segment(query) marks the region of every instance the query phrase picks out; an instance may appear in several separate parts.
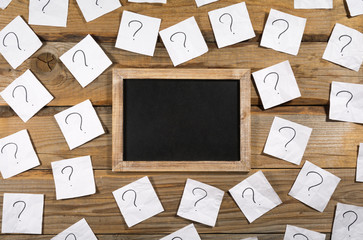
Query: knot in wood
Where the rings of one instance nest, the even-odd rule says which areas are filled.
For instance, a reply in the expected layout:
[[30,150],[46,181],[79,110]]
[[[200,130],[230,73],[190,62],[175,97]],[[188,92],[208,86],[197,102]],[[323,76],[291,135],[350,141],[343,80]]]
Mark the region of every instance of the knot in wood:
[[57,59],[53,54],[49,53],[41,53],[37,58],[36,63],[36,67],[39,72],[52,72],[55,67],[57,63]]

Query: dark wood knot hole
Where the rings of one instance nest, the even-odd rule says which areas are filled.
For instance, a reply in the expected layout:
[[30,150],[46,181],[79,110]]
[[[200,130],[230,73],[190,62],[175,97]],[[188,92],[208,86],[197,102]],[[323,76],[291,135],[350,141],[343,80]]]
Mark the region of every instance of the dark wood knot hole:
[[52,72],[58,62],[56,57],[53,54],[49,53],[42,53],[37,57],[36,66],[39,72]]

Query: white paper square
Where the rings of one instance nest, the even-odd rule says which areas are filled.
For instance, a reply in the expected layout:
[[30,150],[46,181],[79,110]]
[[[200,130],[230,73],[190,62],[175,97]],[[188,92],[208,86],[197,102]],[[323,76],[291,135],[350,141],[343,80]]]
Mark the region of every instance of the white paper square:
[[167,2],[167,0],[128,0],[128,2],[141,3],[161,3],[166,4]]
[[296,80],[289,61],[285,61],[280,63],[266,68],[253,73],[253,78],[257,87],[264,109],[270,108],[292,100],[301,96]]
[[96,192],[93,170],[92,164],[90,156],[81,157],[58,161],[51,163],[55,184],[56,192],[56,196],[57,200],[64,199],[80,197],[95,194]]
[[177,215],[184,218],[204,224],[209,226],[214,227],[216,223],[220,207],[224,195],[224,191],[214,187],[191,179],[187,179],[183,194],[178,210]]
[[333,7],[333,0],[294,0],[294,8],[297,9],[332,9]]
[[131,227],[162,212],[164,211],[163,207],[148,177],[146,176],[117,190],[113,191],[113,195],[121,212],[128,227]]
[[34,75],[30,70],[27,70],[3,90],[0,95],[7,103],[17,114],[25,123],[32,117],[41,109],[51,101],[53,100],[53,97],[48,91]]
[[174,66],[176,66],[180,64],[202,55],[209,51],[206,43],[200,30],[194,17],[192,17],[159,32],[165,46],[172,61]]
[[344,121],[358,123],[363,123],[363,84],[357,84],[338,82],[333,81],[331,85],[330,102],[329,119],[334,120]]
[[92,35],[87,35],[86,37],[73,47],[61,56],[60,59],[80,84],[84,88],[93,81],[105,71],[112,63],[102,49],[97,43],[91,36]]
[[177,231],[162,238],[159,240],[175,240],[179,239],[196,240],[201,240],[201,239],[195,227],[194,228],[194,224],[191,224]]
[[195,1],[197,5],[197,7],[200,7],[205,5],[211,3],[218,1],[219,0],[195,0]]
[[288,225],[287,224],[285,233],[284,238],[283,240],[296,240],[300,238],[303,239],[320,240],[324,240],[326,239],[326,235],[321,233],[298,227],[290,225]]
[[50,240],[63,240],[68,239],[83,240],[97,240],[97,238],[88,224],[84,218],[82,219],[54,237]]
[[363,143],[360,143],[359,148],[358,156],[357,159],[356,176],[356,181],[359,182],[363,182]]
[[24,194],[8,193],[4,193],[3,202],[2,227],[2,233],[14,233],[37,234],[42,234],[43,209],[44,207],[44,195],[40,194]]
[[238,206],[246,217],[250,223],[251,223],[266,213],[282,203],[279,197],[270,184],[264,175],[262,171],[258,171],[229,190],[229,192]]
[[43,0],[29,0],[29,24],[34,25],[52,26],[59,27],[66,27],[67,22],[68,8],[69,0],[59,0],[55,1]]
[[311,128],[277,117],[275,117],[273,122],[265,145],[264,152],[269,155],[279,158],[297,165],[300,165],[301,161],[310,137],[312,130]]
[[236,4],[208,12],[209,18],[211,23],[218,47],[219,48],[231,45],[255,37],[255,35],[245,2]]
[[363,5],[362,0],[346,0],[347,5],[348,5],[350,16],[352,17],[356,16],[361,15],[363,14]]
[[37,36],[33,31],[20,16],[18,16],[13,20],[5,27],[0,31],[0,37],[1,41],[0,48],[0,52],[11,66],[15,69],[19,66],[39,49],[42,45],[42,43]]
[[37,155],[35,152],[28,133],[27,130],[21,130],[21,131],[0,139],[0,170],[3,178],[6,179],[40,165],[40,163]]
[[5,9],[10,3],[12,0],[1,0],[0,3],[0,7],[1,9]]
[[299,50],[304,31],[306,22],[306,19],[281,12],[274,9],[271,9],[270,13],[267,20],[263,33],[260,45],[264,47],[270,48],[275,50],[297,56]]
[[129,51],[149,56],[153,56],[157,40],[159,29],[161,23],[161,19],[157,18],[150,17],[143,15],[124,10],[122,16],[118,34],[115,47],[118,48]]
[[95,110],[92,105],[89,99],[63,111],[55,115],[55,118],[65,138],[70,149],[71,150],[105,133],[105,132]]
[[363,61],[363,34],[356,30],[345,26],[338,23],[337,22],[330,37],[326,48],[323,57],[326,60],[337,64],[347,68],[358,72]]
[[110,0],[104,1],[98,0],[94,1],[86,0],[76,0],[79,7],[87,23],[112,11],[122,6],[119,0]]
[[335,215],[332,232],[331,240],[359,240],[363,239],[363,207],[352,205],[337,203]]
[[298,175],[296,180],[289,193],[289,195],[320,212],[323,212],[327,205],[330,199],[341,179],[327,171],[315,165],[308,161],[306,161]]

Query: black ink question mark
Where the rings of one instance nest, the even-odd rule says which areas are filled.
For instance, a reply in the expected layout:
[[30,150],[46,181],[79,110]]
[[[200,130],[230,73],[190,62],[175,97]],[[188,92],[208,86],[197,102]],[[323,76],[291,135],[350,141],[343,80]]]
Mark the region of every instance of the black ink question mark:
[[292,138],[285,144],[285,151],[287,151],[287,149],[286,149],[288,144],[292,141],[293,141],[293,140],[296,136],[296,130],[294,128],[287,126],[283,126],[285,127],[281,127],[279,130],[280,134],[281,132],[281,130],[284,129],[289,129],[293,130],[294,134]]
[[128,23],[128,27],[130,27],[130,24],[134,22],[135,24],[135,22],[140,24],[140,27],[134,32],[133,36],[133,40],[135,40],[135,35],[140,31],[143,26],[143,23],[141,21],[137,20],[132,20]]
[[[245,189],[244,190],[242,193],[242,198],[244,198],[244,195],[245,191],[250,190],[251,190],[252,194],[252,199],[254,203],[256,203],[255,198],[255,193],[253,188],[249,187],[248,187]],[[260,203],[259,205],[261,205]]]
[[[206,193],[205,194],[202,198],[201,198],[197,200],[194,204],[194,207],[196,207],[197,203],[207,197],[208,194],[207,191],[199,187],[197,187],[193,189],[192,192],[195,197],[195,192],[193,191],[198,190],[200,190]],[[197,211],[197,209],[194,210]]]
[[23,205],[24,205],[22,210],[21,211],[18,216],[19,221],[21,221],[20,218],[21,214],[22,214],[26,207],[26,203],[23,201],[17,201],[13,203],[13,207],[15,207],[15,205],[19,203],[23,203]]
[[[129,189],[125,191],[122,195],[122,200],[125,201],[124,196],[127,192],[133,192],[134,194],[134,202],[133,203],[136,208],[137,208],[136,202],[137,196],[137,195],[136,191],[132,189]],[[139,211],[141,211],[141,210],[139,207]]]
[[339,37],[339,41],[341,41],[341,38],[344,37],[348,37],[350,40],[347,44],[343,46],[340,52],[342,57],[343,55],[343,53],[342,53],[345,47],[347,47],[352,41],[352,37],[348,35],[342,35]]
[[294,238],[297,236],[302,236],[306,238],[306,240],[309,240],[309,238],[305,235],[301,233],[297,233],[293,235],[293,239]]
[[[48,2],[43,6],[42,11],[44,13],[45,13],[45,9],[44,11],[45,7],[47,7],[47,6],[50,2],[50,0],[48,0]],[[41,0],[37,0],[39,1]]]
[[17,34],[13,32],[10,32],[6,34],[3,39],[3,46],[7,47],[7,45],[5,45],[5,40],[9,35],[10,34],[14,35],[16,39],[18,49],[21,50],[25,51],[25,48],[24,50],[20,48],[19,38],[18,38]]
[[[275,85],[274,90],[277,91],[277,88],[276,90],[279,80],[279,74],[276,72],[271,72],[267,74],[264,79],[263,82],[266,83],[266,79],[269,75],[274,74],[277,76],[276,84]],[[279,92],[276,93],[279,94]]]
[[[78,52],[82,53],[84,61],[84,65],[87,67],[88,67],[87,63],[86,59],[87,61],[85,53],[83,50],[78,50],[76,51],[75,51],[72,57],[72,61],[75,62],[75,56]],[[92,67],[91,69],[93,69]]]
[[67,240],[70,235],[71,237],[71,234],[74,238],[74,240],[77,240],[76,236],[74,235],[76,234],[70,233],[65,237],[65,239],[63,240]]
[[181,237],[177,236],[178,237],[173,237],[172,240],[177,239],[183,240]]
[[[65,166],[61,171],[62,174],[64,174],[64,170],[67,168],[70,168],[71,170],[71,171],[68,178],[69,180],[70,181],[71,181],[71,177],[73,173],[73,167],[71,166]],[[70,185],[71,187],[73,186],[71,185]]]
[[[16,155],[18,151],[18,145],[15,143],[11,142],[6,144],[1,148],[1,152],[3,155],[3,150],[6,146],[11,145],[15,145],[16,149],[14,154],[14,158],[17,159]],[[18,165],[18,162],[17,163]]]
[[[187,37],[185,33],[183,32],[176,32],[170,36],[170,41],[173,42],[175,41],[171,39],[175,36],[175,35],[180,34],[184,35],[184,40],[183,45],[185,49],[186,47],[186,43]],[[188,48],[187,51],[189,52]]]
[[[310,171],[305,175],[307,176],[312,173],[316,174],[321,178],[321,182],[317,184],[313,185],[308,188],[308,191],[310,191],[310,189],[318,186],[322,184],[324,180],[320,173],[319,173],[315,171]],[[308,194],[309,196],[311,195],[309,194]]]
[[[16,89],[20,87],[22,87],[24,89],[25,93],[25,100],[27,104],[28,102],[28,95],[26,87],[22,85],[19,85],[15,87],[12,92],[12,97],[15,98],[15,95],[14,94]],[[34,106],[33,103],[32,106]]]
[[350,91],[344,90],[340,91],[335,95],[337,96],[341,93],[349,93],[351,96],[349,100],[348,100],[346,104],[347,112],[349,112],[348,107],[349,102],[353,99],[353,95]]
[[95,4],[101,8],[103,7],[101,6],[99,6],[98,1],[99,0],[96,0]]
[[230,21],[230,31],[234,34],[236,34],[232,31],[233,19],[232,15],[228,13],[226,13],[222,14],[219,18],[219,23],[220,21],[223,25],[225,23],[223,22],[222,21],[222,17],[228,15],[229,16],[231,20]]
[[278,39],[280,39],[281,35],[286,32],[289,28],[289,22],[284,19],[277,19],[273,21],[272,24],[273,26],[275,22],[282,21],[286,23],[287,25],[286,29],[282,32],[279,34]]
[[[80,114],[76,112],[71,112],[73,113],[68,114],[65,119],[65,123],[68,124],[68,121],[67,120],[69,116],[74,115],[78,115],[80,118],[80,130],[83,131],[82,128],[83,119],[81,115],[82,114]],[[84,133],[86,133],[85,131]]]
[[[349,213],[353,213],[355,216],[356,217],[354,221],[349,225],[348,226],[348,231],[350,231],[350,227],[358,220],[358,214],[355,212],[351,210],[347,211],[343,213],[343,218],[345,218],[345,214]],[[350,238],[350,235],[349,236]]]

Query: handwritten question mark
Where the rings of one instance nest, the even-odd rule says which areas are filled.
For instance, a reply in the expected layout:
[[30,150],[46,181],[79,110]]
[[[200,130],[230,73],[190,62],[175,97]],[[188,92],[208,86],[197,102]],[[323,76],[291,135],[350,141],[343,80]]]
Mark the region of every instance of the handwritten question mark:
[[[88,67],[87,62],[86,56],[84,51],[82,50],[79,50],[75,51],[72,57],[72,61],[75,62],[75,57],[78,52],[82,53],[84,61],[84,65],[87,67]],[[93,69],[92,67],[91,69]]]
[[96,0],[95,4],[101,8],[103,7],[101,6],[99,6],[98,1],[99,0]]
[[[25,100],[27,104],[28,102],[28,95],[26,87],[22,85],[19,85],[15,87],[12,92],[12,97],[15,98],[15,95],[14,94],[16,89],[20,87],[22,87],[24,89],[25,93]],[[34,104],[31,105],[34,106]]]
[[[263,82],[266,83],[266,79],[269,75],[274,74],[277,76],[276,83],[274,89],[276,91],[278,90],[276,89],[279,81],[279,74],[275,72],[271,72],[267,74],[264,79]],[[276,93],[279,94],[279,92]]]
[[[322,176],[318,172],[314,171],[310,171],[305,175],[307,176],[312,173],[316,174],[321,178],[321,182],[320,182],[317,184],[313,185],[308,188],[308,191],[310,191],[310,189],[318,186],[322,184],[324,180]],[[308,194],[309,196],[311,195],[309,194]]]
[[281,32],[278,36],[278,39],[280,39],[281,35],[286,32],[289,28],[289,22],[284,19],[277,19],[273,21],[272,24],[273,26],[275,22],[282,21],[286,23],[287,25],[285,30]]
[[[133,203],[136,208],[137,208],[136,202],[137,196],[137,195],[136,191],[132,189],[129,189],[125,191],[122,195],[122,200],[125,201],[124,196],[127,192],[133,192],[134,194],[134,199]],[[139,210],[140,211],[141,211],[140,207]]]
[[305,235],[301,233],[297,233],[293,235],[293,239],[294,238],[297,236],[302,236],[306,238],[306,240],[309,240],[309,238]]
[[[15,148],[14,158],[17,159],[16,155],[18,151],[18,145],[15,143],[11,142],[6,144],[1,148],[1,152],[3,155],[3,150],[6,146],[11,145],[15,145],[16,149]],[[18,162],[17,163],[18,165]]]
[[351,96],[349,100],[348,100],[346,104],[347,112],[349,112],[348,107],[349,102],[353,99],[353,95],[350,91],[344,90],[340,91],[335,95],[337,96],[341,93],[349,93]]
[[[349,213],[353,213],[355,216],[355,220],[349,225],[348,226],[348,231],[350,231],[350,227],[358,220],[358,216],[357,213],[351,210],[347,211],[343,213],[343,218],[345,218],[345,214]],[[349,236],[350,238],[350,235]]]
[[23,205],[24,205],[22,210],[21,211],[18,216],[19,221],[21,221],[20,218],[21,214],[22,214],[26,207],[26,203],[23,201],[17,201],[13,203],[13,207],[15,207],[15,205],[19,203],[23,203]]
[[67,240],[70,235],[71,237],[71,234],[74,238],[74,240],[77,240],[76,236],[74,235],[76,234],[70,233],[65,237],[65,239],[63,240]]
[[[65,119],[65,123],[68,124],[68,120],[67,122],[69,116],[74,115],[78,115],[80,118],[80,130],[83,131],[82,128],[83,119],[81,115],[82,114],[80,114],[76,112],[71,112],[73,113],[68,114]],[[85,131],[84,133],[86,133]]]
[[[204,192],[205,194],[202,198],[198,199],[194,204],[194,207],[196,207],[197,203],[207,197],[208,194],[207,191],[199,187],[197,187],[193,189],[192,192],[195,197],[195,190],[200,190]],[[194,210],[197,211],[197,209]]]
[[[245,189],[244,190],[242,193],[242,198],[244,198],[244,195],[245,191],[250,190],[251,190],[252,194],[252,199],[254,203],[256,203],[255,198],[255,193],[253,188],[249,187],[248,187]],[[260,203],[259,205],[261,205]]]
[[178,237],[173,237],[172,240],[178,239],[183,240],[182,238],[177,236]]
[[348,35],[342,35],[339,37],[339,41],[341,41],[341,38],[344,37],[348,37],[350,39],[348,43],[342,47],[341,51],[340,52],[342,57],[343,55],[343,53],[342,53],[345,48],[352,42],[352,37]]
[[140,25],[140,27],[134,32],[133,36],[133,40],[135,40],[135,35],[140,31],[143,26],[143,23],[141,21],[137,20],[132,20],[128,23],[128,27],[130,27],[130,24],[133,23],[139,23]]
[[[173,42],[175,41],[172,39],[175,35],[180,34],[184,35],[184,40],[183,45],[185,49],[186,47],[186,43],[187,37],[185,33],[183,32],[176,32],[170,36],[170,41]],[[187,51],[188,52],[189,52],[188,48]]]
[[6,34],[3,39],[3,46],[7,47],[7,45],[5,45],[5,40],[9,35],[10,34],[14,35],[16,39],[18,49],[21,50],[25,51],[25,49],[21,49],[19,41],[19,39],[16,33],[12,32],[10,32]]
[[[50,0],[48,0],[46,4],[43,6],[42,11],[44,14],[45,12],[45,10],[44,10],[47,6],[49,4]],[[39,1],[41,0],[37,0]]]
[[[71,166],[65,166],[61,171],[62,174],[64,174],[64,170],[67,168],[70,168],[71,170],[71,171],[68,178],[69,180],[70,181],[71,181],[71,177],[73,173],[73,167]],[[73,186],[71,185],[70,185],[71,187]]]
[[292,138],[285,144],[285,151],[287,151],[287,149],[286,149],[288,144],[292,141],[293,141],[293,140],[296,136],[296,130],[294,128],[287,126],[283,126],[285,127],[281,127],[279,130],[280,134],[281,132],[281,130],[284,129],[289,129],[293,130],[294,134]]
[[223,16],[227,16],[227,14],[230,18],[230,31],[234,34],[236,34],[232,31],[233,19],[232,15],[228,13],[225,13],[223,14],[219,17],[219,22],[223,24],[225,23],[223,21],[222,23],[222,18]]

